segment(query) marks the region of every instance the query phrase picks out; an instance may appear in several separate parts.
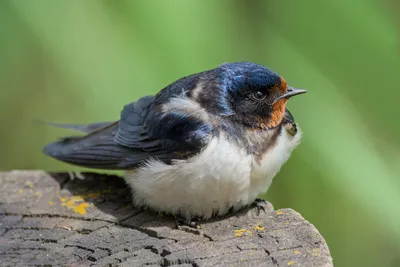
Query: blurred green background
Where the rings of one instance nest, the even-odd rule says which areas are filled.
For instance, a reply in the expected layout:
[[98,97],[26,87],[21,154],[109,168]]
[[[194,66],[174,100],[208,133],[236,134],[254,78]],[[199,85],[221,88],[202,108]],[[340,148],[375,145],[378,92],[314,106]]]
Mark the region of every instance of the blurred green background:
[[0,149],[0,168],[4,170],[17,169],[79,170],[41,155],[41,146],[69,132],[32,123],[37,118],[53,122],[80,123],[118,119],[122,106],[146,94],[152,94],[180,77],[215,67],[223,62],[244,60],[266,65],[282,75],[290,85],[308,89],[309,93],[289,102],[289,107],[304,132],[303,142],[276,178],[266,197],[278,208],[287,207],[294,208],[317,227],[328,242],[336,266],[400,266],[400,172],[399,107],[400,35],[399,4],[395,1],[344,0],[336,1],[177,1],[48,0],[14,1],[2,0],[0,4]]

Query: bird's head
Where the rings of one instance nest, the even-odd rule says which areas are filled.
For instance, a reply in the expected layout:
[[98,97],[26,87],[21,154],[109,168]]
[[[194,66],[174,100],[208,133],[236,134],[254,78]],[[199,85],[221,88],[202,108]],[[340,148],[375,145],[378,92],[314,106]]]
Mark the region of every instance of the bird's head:
[[223,116],[227,116],[251,128],[257,128],[266,129],[278,126],[282,121],[285,111],[287,100],[293,96],[305,93],[307,90],[298,89],[288,86],[285,80],[280,76],[266,67],[250,62],[239,62],[235,63],[225,63],[205,74],[202,80],[202,91],[198,96],[198,101],[210,112]]

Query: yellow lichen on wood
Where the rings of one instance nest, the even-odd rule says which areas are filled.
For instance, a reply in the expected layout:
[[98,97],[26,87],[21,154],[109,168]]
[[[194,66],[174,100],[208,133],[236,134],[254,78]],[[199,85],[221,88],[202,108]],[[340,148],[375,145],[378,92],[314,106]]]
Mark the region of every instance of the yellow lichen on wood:
[[61,205],[66,207],[71,210],[77,213],[82,215],[87,213],[86,209],[89,207],[89,203],[85,201],[86,199],[91,198],[95,198],[101,195],[101,193],[97,192],[91,192],[93,193],[89,193],[86,195],[75,195],[68,197],[60,197]]
[[276,213],[275,211],[276,215],[281,215],[285,213],[281,211],[276,211]]
[[236,237],[241,237],[247,233],[247,235],[252,236],[252,231],[245,229],[241,229],[237,230],[234,230],[234,231]]
[[259,225],[257,225],[254,229],[254,230],[259,231],[264,231],[265,229],[266,228]]
[[84,202],[82,203],[77,206],[73,208],[73,211],[82,215],[86,214],[87,212],[86,213],[86,208],[90,207],[88,206],[90,205],[86,202]]
[[23,194],[24,192],[24,190],[23,189],[19,189],[18,192],[19,194]]
[[25,186],[31,188],[32,190],[34,186],[32,182],[30,181],[26,181],[25,184]]
[[301,254],[302,253],[298,250],[294,250],[294,254],[297,255]]
[[85,202],[83,197],[81,196],[72,196],[68,198],[65,197],[61,197],[60,200],[63,203],[60,205],[64,206],[73,211],[76,213],[83,215],[87,213],[86,208],[90,207],[89,206],[89,203]]
[[289,266],[293,265],[297,262],[295,261],[290,261],[286,264]]
[[316,248],[312,250],[312,256],[320,256],[320,249],[318,248]]
[[84,197],[79,195],[75,195],[77,196],[71,196],[69,199],[69,201],[77,202],[80,201],[84,201]]

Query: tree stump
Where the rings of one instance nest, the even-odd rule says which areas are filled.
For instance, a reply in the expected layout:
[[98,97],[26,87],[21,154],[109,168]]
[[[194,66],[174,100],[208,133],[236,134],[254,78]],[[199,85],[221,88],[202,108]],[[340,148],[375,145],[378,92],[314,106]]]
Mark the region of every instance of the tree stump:
[[91,173],[78,174],[78,178],[68,173],[48,173],[41,171],[12,171],[0,173],[0,266],[177,266],[183,267],[190,266],[333,266],[329,250],[323,238],[314,226],[308,222],[298,213],[290,209],[273,210],[272,204],[264,204],[265,212],[257,213],[255,208],[248,208],[229,216],[218,218],[202,223],[202,229],[181,228],[177,229],[171,217],[135,208],[131,202],[130,192],[121,177]]

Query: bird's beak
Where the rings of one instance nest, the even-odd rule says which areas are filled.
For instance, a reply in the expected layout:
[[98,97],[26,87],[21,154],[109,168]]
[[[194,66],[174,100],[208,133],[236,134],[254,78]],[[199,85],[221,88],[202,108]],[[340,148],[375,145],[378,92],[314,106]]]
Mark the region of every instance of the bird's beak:
[[287,99],[293,96],[306,93],[307,91],[303,89],[299,89],[291,87],[288,87],[286,92],[282,95],[278,97],[274,100],[273,104],[277,102],[278,100],[286,98]]

